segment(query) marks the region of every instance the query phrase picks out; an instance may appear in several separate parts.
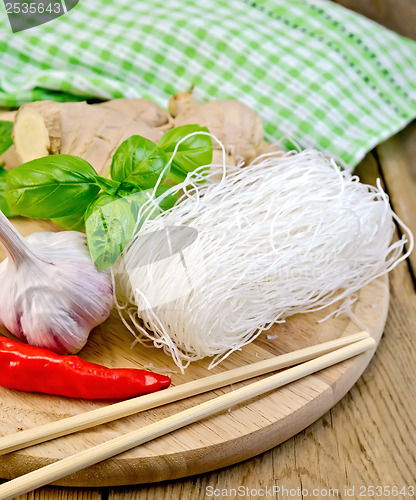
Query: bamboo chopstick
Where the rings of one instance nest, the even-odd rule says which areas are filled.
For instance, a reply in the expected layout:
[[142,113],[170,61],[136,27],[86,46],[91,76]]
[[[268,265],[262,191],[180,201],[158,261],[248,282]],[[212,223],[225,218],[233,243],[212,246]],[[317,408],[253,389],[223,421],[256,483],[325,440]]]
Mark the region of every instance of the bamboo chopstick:
[[344,346],[369,338],[369,334],[365,331],[277,356],[248,365],[177,386],[159,392],[141,396],[77,415],[0,438],[0,455],[14,451],[46,441],[131,415],[145,410],[163,405],[225,386],[288,367],[306,361]]
[[8,482],[0,486],[0,500],[8,500],[37,488],[137,446],[227,409],[232,405],[236,405],[276,389],[282,386],[376,347],[376,341],[371,337],[342,348],[265,378],[178,413],[89,449],[88,449]]

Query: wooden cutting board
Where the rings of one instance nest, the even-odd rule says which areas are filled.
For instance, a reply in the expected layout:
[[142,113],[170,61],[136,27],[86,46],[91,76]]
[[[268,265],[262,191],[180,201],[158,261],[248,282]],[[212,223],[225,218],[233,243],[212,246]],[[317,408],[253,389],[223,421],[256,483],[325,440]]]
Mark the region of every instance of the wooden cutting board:
[[[372,351],[325,370],[264,396],[136,448],[62,479],[55,484],[71,486],[113,486],[163,481],[201,473],[227,466],[252,457],[278,445],[302,430],[323,415],[345,395],[358,379],[374,355]],[[255,341],[211,371],[207,370],[208,360],[195,363],[181,376],[172,360],[157,349],[137,346],[131,350],[132,337],[115,313],[101,326],[93,330],[86,346],[79,354],[84,359],[114,367],[141,367],[177,371],[171,374],[173,386],[266,358],[360,331],[360,327],[343,314],[319,323],[333,308],[318,312],[293,316],[284,324],[275,325]],[[0,477],[10,479],[26,473],[187,408],[240,386],[229,387],[149,411],[0,457]],[[16,391],[0,388],[0,435],[6,435],[112,403],[107,401],[94,402]],[[382,334],[387,317],[389,294],[387,278],[379,278],[357,293],[357,300],[352,307],[354,315],[378,342]],[[13,219],[14,224],[23,235],[40,230],[60,230],[50,222]]]

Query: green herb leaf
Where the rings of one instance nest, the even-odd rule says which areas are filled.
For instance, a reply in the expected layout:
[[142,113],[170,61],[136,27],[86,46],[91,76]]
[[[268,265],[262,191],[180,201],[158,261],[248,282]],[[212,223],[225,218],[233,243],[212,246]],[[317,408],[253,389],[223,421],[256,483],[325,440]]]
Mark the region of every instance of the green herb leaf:
[[127,197],[132,194],[137,192],[141,192],[141,190],[132,186],[126,186],[124,187],[120,187],[117,191],[117,196],[122,197]]
[[[163,185],[158,187],[155,195],[152,189],[135,192],[123,198],[130,204],[137,231],[139,230],[146,219],[153,219],[162,212],[171,208],[177,202],[177,194],[170,194],[166,196],[163,196],[166,191],[173,186]],[[141,220],[137,222],[139,217],[140,209],[146,204],[140,215]],[[151,202],[148,200],[154,200]]]
[[[170,178],[176,182],[182,182],[188,173],[193,171],[197,168],[205,165],[209,165],[212,161],[213,150],[211,136],[202,134],[196,134],[186,139],[180,143],[176,152],[172,160]],[[161,148],[171,157],[179,141],[191,133],[200,132],[209,133],[208,129],[195,124],[191,124],[174,128],[166,132],[157,145]]]
[[114,265],[123,250],[131,238],[133,234],[135,223],[130,205],[126,199],[109,195],[106,193],[101,193],[97,199],[89,206],[85,215],[85,221],[88,244],[90,253],[96,264],[99,271]]
[[0,166],[0,209],[6,217],[12,217],[18,215],[12,211],[9,206],[7,202],[6,195],[6,181],[8,172],[5,170],[3,166]]
[[162,173],[164,174],[162,180],[167,176],[168,172],[166,168],[169,159],[164,151],[151,141],[141,136],[135,135],[123,142],[116,151],[113,157],[111,168],[111,178],[121,183],[120,189],[127,191],[132,188],[143,190],[154,187]]
[[96,180],[97,185],[106,193],[110,195],[116,195],[117,191],[120,187],[121,183],[115,180],[109,179],[102,177],[98,176]]
[[7,180],[7,200],[12,210],[27,217],[52,219],[70,216],[83,215],[88,206],[98,195],[100,188],[96,183],[98,175],[90,164],[77,156],[65,155],[51,155],[22,164],[8,173]]
[[2,154],[13,144],[12,135],[13,122],[5,121],[0,121],[0,155]]
[[78,231],[84,231],[85,229],[84,213],[78,213],[78,214],[57,218],[51,219],[51,221],[57,225],[69,230]]
[[166,196],[162,196],[169,188],[170,190],[172,186],[166,185],[162,185],[157,188],[156,193],[156,201],[162,210],[165,211],[173,207],[175,204],[178,198],[178,194],[169,194]]

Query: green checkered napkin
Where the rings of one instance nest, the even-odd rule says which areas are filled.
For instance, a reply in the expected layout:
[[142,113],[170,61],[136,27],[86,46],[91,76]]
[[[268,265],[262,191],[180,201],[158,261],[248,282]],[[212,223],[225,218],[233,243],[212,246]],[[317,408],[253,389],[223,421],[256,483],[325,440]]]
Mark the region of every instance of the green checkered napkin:
[[171,94],[188,89],[193,83],[196,99],[239,99],[261,114],[267,139],[277,141],[286,135],[303,147],[316,147],[342,159],[348,165],[355,166],[368,150],[403,127],[416,116],[416,43],[401,37],[362,17],[326,0],[165,0],[80,0],[79,4],[65,15],[49,23],[12,35],[3,5],[0,10],[0,105],[8,107],[39,99],[74,100],[89,98],[150,97],[165,108]]

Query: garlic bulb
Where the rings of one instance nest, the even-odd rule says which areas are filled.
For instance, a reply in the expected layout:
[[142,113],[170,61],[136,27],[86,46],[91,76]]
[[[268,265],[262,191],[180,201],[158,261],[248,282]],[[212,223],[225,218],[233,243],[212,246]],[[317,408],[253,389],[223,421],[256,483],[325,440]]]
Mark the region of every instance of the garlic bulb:
[[31,344],[47,348],[59,353],[67,354],[79,351],[85,344],[91,329],[105,321],[109,315],[113,306],[113,289],[111,277],[107,272],[98,272],[91,258],[87,247],[85,234],[73,231],[55,232],[37,232],[23,239],[0,210],[0,241],[3,245],[8,257],[0,265],[0,322],[13,334]]

